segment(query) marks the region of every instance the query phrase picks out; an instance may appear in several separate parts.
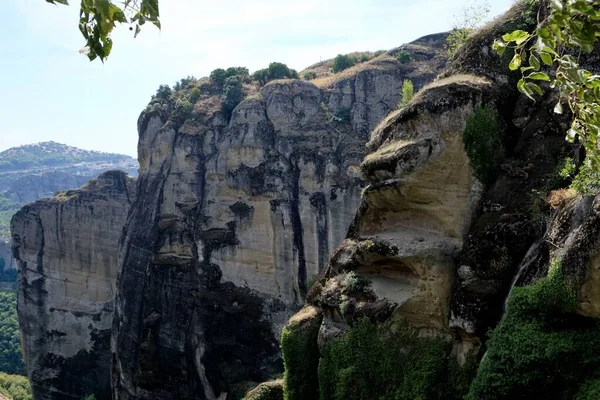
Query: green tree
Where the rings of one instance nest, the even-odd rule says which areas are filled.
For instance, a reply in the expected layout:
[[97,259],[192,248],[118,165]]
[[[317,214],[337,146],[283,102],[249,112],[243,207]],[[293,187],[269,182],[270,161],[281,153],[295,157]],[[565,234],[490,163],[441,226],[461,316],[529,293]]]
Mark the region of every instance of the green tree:
[[414,87],[412,81],[408,80],[404,80],[402,86],[402,98],[399,107],[402,107],[406,105],[411,101],[414,96]]
[[411,61],[411,56],[409,52],[403,49],[396,54],[397,61],[398,60],[401,64],[405,64]]
[[160,85],[154,97],[158,99],[167,100],[169,99],[172,94],[172,92],[171,88],[167,85]]
[[258,70],[252,74],[252,78],[257,81],[262,85],[267,83],[272,80],[279,79],[284,79],[289,78],[294,79],[298,79],[298,74],[296,70],[290,68],[285,64],[278,62],[271,62],[268,68],[264,69]]
[[551,88],[558,90],[560,98],[553,111],[559,114],[563,113],[563,104],[567,103],[573,116],[571,126],[567,132],[566,139],[571,142],[579,140],[585,148],[588,162],[596,170],[600,165],[600,153],[598,139],[600,135],[600,76],[593,73],[580,66],[581,53],[591,53],[596,51],[596,42],[600,34],[600,8],[597,1],[581,0],[554,0],[542,3],[538,18],[538,25],[534,33],[517,30],[506,34],[494,43],[494,49],[501,55],[509,48],[515,52],[509,66],[512,71],[520,70],[522,76],[517,85],[518,90],[533,100],[544,93],[539,82],[548,82]]
[[228,67],[227,70],[220,68],[213,70],[210,74],[209,79],[219,87],[222,88],[224,85],[227,78],[234,76],[240,76],[244,80],[249,77],[249,72],[247,68],[243,67]]
[[352,56],[339,54],[334,58],[332,69],[334,73],[340,72],[351,67],[355,65],[356,61]]
[[445,49],[449,58],[452,59],[456,52],[472,32],[479,27],[488,19],[490,10],[490,3],[486,0],[479,0],[471,2],[461,10],[461,14],[454,17],[455,19],[454,26],[445,43]]
[[[150,22],[160,29],[158,0],[124,0],[120,1],[110,0],[81,0],[79,30],[87,42],[80,52],[88,56],[91,61],[99,57],[102,61],[110,54],[113,44],[111,34],[117,23],[124,23],[130,25],[129,29],[133,31],[136,37],[145,23]],[[69,5],[68,0],[46,0],[47,3]]]
[[226,79],[223,86],[222,103],[223,110],[227,115],[231,115],[234,108],[243,100],[243,96],[242,79],[239,75],[235,75],[227,78]]

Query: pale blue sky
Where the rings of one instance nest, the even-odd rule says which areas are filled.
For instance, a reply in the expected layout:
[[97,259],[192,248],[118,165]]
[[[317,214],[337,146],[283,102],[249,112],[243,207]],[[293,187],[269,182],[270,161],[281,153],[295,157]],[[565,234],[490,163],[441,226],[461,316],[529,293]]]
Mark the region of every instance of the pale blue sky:
[[[205,76],[217,67],[246,66],[252,71],[267,66],[270,61],[281,61],[298,70],[322,59],[333,58],[336,54],[362,50],[389,49],[427,34],[448,30],[468,0],[312,0],[292,1],[270,0],[160,0],[162,31],[148,25],[135,40],[124,25],[113,35],[115,44],[113,52],[105,64],[96,61],[91,63],[77,52],[83,43],[78,30],[78,0],[71,0],[71,7],[49,5],[43,0],[0,0],[0,151],[13,146],[51,140],[87,149],[122,153],[136,156],[137,138],[136,124],[139,114],[160,84],[170,84],[187,75]],[[493,16],[508,9],[514,0],[491,0]]]

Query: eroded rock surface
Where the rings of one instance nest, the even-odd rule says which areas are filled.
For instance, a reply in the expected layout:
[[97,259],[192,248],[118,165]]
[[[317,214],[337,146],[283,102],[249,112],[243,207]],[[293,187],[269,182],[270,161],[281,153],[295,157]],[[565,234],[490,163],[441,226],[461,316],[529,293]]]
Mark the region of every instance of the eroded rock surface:
[[135,198],[135,180],[121,171],[108,171],[79,189],[69,191],[54,198],[39,200],[24,207],[14,216],[12,223],[13,250],[19,270],[18,293],[18,313],[22,336],[23,355],[35,399],[79,399],[94,393],[97,399],[110,399],[110,340],[118,263],[118,244],[130,205]]
[[[316,84],[299,80],[272,81],[234,108],[230,121],[220,110],[218,96],[204,96],[189,117],[180,113],[172,101],[153,101],[139,119],[139,160],[141,165],[138,201],[134,204],[124,240],[113,334],[113,382],[115,399],[214,399],[233,394],[243,382],[262,382],[282,369],[278,338],[283,324],[303,303],[310,285],[325,266],[333,249],[344,239],[360,201],[363,182],[358,171],[370,131],[399,103],[405,70],[394,57],[384,55]],[[442,64],[436,59],[432,64],[434,72]]]

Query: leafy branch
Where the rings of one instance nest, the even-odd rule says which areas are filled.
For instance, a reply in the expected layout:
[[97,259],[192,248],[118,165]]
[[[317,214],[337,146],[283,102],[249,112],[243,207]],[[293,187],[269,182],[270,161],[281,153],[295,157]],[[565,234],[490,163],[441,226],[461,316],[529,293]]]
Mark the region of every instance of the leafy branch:
[[555,113],[562,114],[564,101],[568,104],[573,116],[571,126],[567,133],[566,139],[571,143],[577,138],[585,147],[588,159],[594,168],[600,167],[600,150],[598,141],[600,134],[600,75],[596,75],[580,66],[579,57],[581,53],[591,53],[600,34],[600,6],[596,0],[549,0],[549,4],[541,4],[538,16],[538,26],[534,34],[519,30],[505,34],[501,39],[495,41],[493,48],[501,55],[508,49],[514,49],[514,55],[508,67],[514,71],[520,69],[522,76],[517,85],[517,89],[535,102],[536,95],[543,96],[543,90],[538,83],[549,82],[550,87],[559,91],[559,100],[554,109]]
[[[125,0],[118,6],[111,0],[81,0],[79,30],[87,42],[80,52],[88,56],[91,61],[98,57],[103,61],[108,57],[112,49],[113,43],[110,36],[117,23],[125,23],[130,25],[130,30],[134,31],[134,38],[138,35],[142,26],[148,21],[160,29],[158,0]],[[46,0],[47,3],[69,5],[68,0]]]

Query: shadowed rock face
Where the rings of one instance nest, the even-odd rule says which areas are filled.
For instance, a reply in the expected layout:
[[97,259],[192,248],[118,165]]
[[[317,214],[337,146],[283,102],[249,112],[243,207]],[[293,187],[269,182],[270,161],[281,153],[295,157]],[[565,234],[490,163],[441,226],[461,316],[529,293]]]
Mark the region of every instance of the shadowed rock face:
[[118,243],[130,205],[135,197],[135,180],[120,171],[108,171],[78,190],[73,190],[51,199],[39,200],[22,208],[12,219],[13,251],[19,271],[18,292],[18,313],[22,336],[23,354],[35,399],[80,399],[88,394],[95,394],[97,399],[110,399],[109,365],[110,361],[110,335],[118,262]]
[[[386,56],[343,74],[324,88],[301,80],[273,81],[236,107],[229,122],[215,105],[215,96],[198,101],[191,116],[182,119],[170,101],[154,101],[138,120],[140,175],[137,200],[132,209],[124,237],[113,333],[113,393],[115,399],[215,399],[235,390],[239,383],[264,381],[282,370],[278,337],[284,322],[301,306],[311,283],[325,266],[332,250],[344,239],[359,204],[363,182],[358,173],[369,131],[399,102],[404,72],[397,60]],[[344,110],[349,118],[333,118]]]

